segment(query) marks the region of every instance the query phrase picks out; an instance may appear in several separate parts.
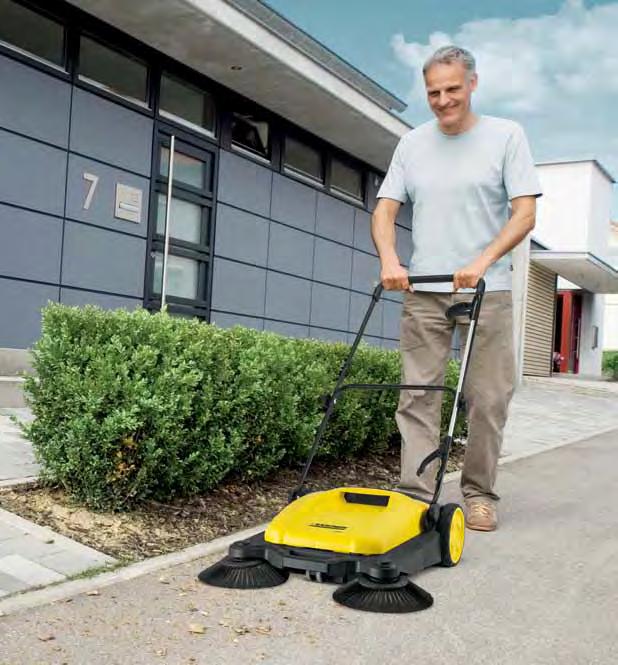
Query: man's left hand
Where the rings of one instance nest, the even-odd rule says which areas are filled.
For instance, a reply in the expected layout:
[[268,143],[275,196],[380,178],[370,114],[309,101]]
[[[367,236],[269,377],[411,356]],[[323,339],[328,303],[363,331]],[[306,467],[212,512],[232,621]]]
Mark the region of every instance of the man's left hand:
[[476,288],[478,282],[485,274],[489,266],[485,260],[478,259],[454,273],[453,285],[454,291],[464,288]]

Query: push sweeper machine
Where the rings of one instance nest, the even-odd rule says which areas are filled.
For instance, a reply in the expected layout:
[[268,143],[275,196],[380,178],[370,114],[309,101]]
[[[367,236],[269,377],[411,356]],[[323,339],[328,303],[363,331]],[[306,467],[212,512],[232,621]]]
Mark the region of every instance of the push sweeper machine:
[[[254,589],[277,586],[286,581],[290,572],[304,573],[309,579],[340,584],[333,594],[334,600],[348,607],[366,611],[400,613],[426,609],[433,604],[433,596],[410,581],[411,576],[428,567],[438,565],[449,567],[458,564],[463,551],[465,526],[463,511],[457,503],[442,504],[438,502],[458,412],[463,403],[462,392],[486,283],[481,278],[470,301],[459,302],[444,312],[447,318],[469,317],[470,323],[457,387],[398,384],[344,384],[344,380],[369,318],[383,291],[381,283],[376,287],[369,306],[348,356],[343,364],[334,389],[325,399],[325,414],[318,429],[298,486],[290,494],[290,503],[274,518],[265,531],[231,545],[225,558],[200,573],[198,579],[207,584],[225,588]],[[382,390],[387,389],[412,389],[450,392],[455,397],[448,431],[435,450],[422,461],[417,473],[421,474],[432,461],[439,460],[434,497],[428,502],[409,497],[401,492],[366,488],[348,487],[312,492],[303,487],[315,453],[339,397],[347,390]],[[452,282],[453,274],[409,278],[410,284]]]

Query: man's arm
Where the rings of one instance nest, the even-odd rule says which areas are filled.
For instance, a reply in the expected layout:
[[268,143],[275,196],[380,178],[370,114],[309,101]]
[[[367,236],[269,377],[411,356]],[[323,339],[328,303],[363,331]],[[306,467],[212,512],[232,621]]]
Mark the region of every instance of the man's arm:
[[385,290],[409,290],[408,270],[401,266],[396,250],[395,235],[395,222],[401,203],[397,200],[385,198],[380,198],[372,216],[371,234],[380,258],[381,268],[380,280]]
[[511,199],[511,217],[500,232],[475,261],[455,273],[453,283],[455,291],[461,288],[475,288],[480,278],[484,276],[489,267],[521,242],[535,226],[536,206],[536,196],[521,196]]

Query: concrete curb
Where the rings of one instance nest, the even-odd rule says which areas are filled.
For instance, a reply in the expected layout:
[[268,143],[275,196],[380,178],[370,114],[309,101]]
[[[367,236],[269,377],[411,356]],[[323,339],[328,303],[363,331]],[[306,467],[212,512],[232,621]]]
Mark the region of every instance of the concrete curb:
[[[110,586],[118,582],[127,581],[144,575],[225,551],[233,542],[247,538],[267,528],[267,523],[201,544],[189,547],[178,552],[155,557],[129,565],[116,571],[102,573],[89,578],[63,582],[53,586],[12,596],[0,601],[0,617],[23,610],[63,600],[80,594]],[[542,446],[541,450],[534,450],[502,458],[497,463],[501,466],[557,448],[573,444],[616,431],[616,426],[562,442]],[[458,480],[461,476],[461,470],[445,474],[444,483],[449,483]]]
[[28,476],[20,478],[0,480],[0,489],[15,489],[21,487],[38,484],[39,480],[37,476]]

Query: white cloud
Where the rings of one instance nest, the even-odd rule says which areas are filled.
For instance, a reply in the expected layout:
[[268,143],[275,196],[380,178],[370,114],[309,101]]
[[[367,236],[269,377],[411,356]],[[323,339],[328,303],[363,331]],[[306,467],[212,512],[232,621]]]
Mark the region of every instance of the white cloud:
[[611,96],[615,107],[618,90],[618,2],[587,8],[582,0],[567,0],[557,14],[517,19],[485,19],[465,23],[452,35],[439,32],[431,34],[427,43],[407,42],[401,33],[392,37],[392,46],[399,61],[413,70],[415,75],[409,101],[416,105],[425,96],[421,70],[423,62],[438,46],[453,43],[469,48],[476,57],[479,76],[479,87],[475,97],[475,106],[482,110],[520,114],[540,113],[566,102],[571,98],[585,95],[605,99]]

